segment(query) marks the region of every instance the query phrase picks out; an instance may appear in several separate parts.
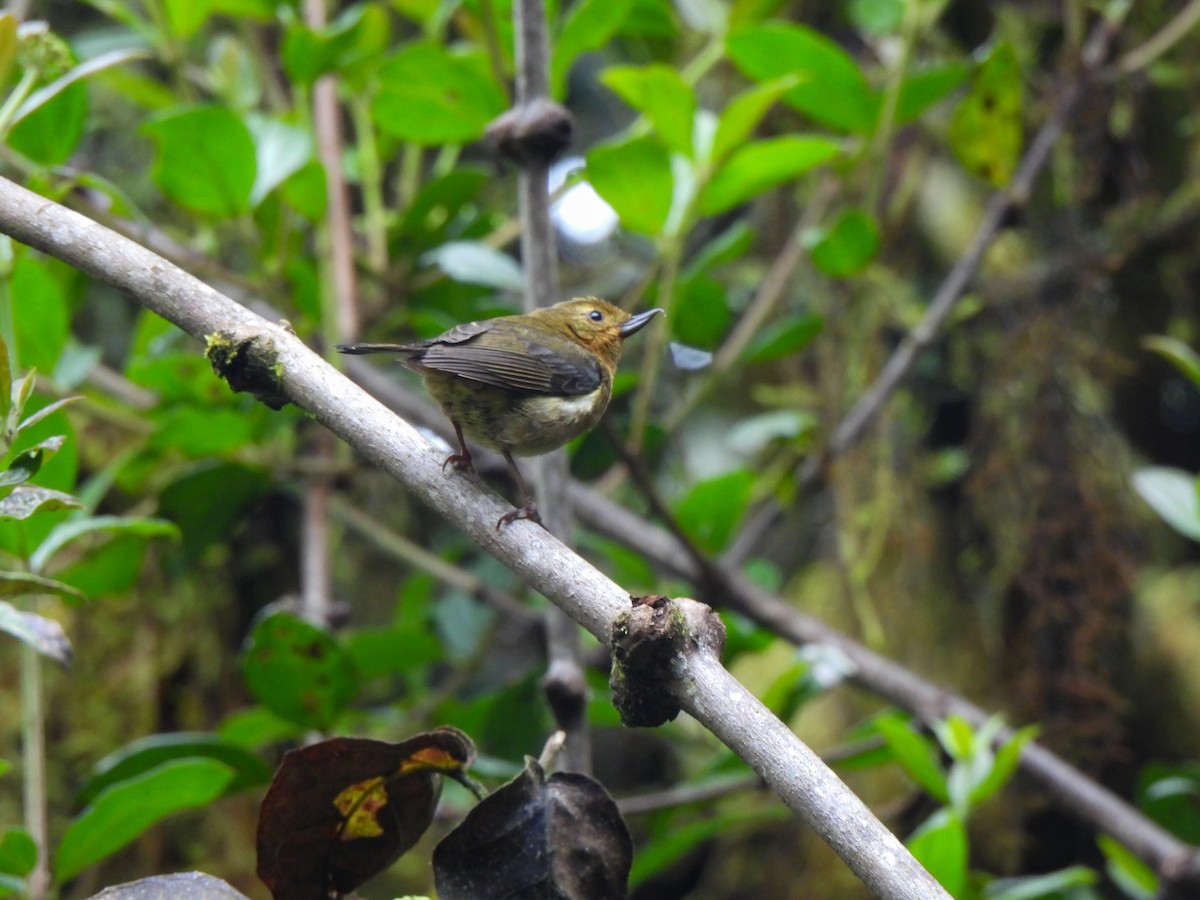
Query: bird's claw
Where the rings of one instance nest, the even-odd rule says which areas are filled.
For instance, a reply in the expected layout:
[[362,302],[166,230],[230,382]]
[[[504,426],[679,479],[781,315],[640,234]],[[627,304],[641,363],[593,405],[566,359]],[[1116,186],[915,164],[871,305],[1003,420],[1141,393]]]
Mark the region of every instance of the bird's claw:
[[446,458],[442,467],[443,473],[447,466],[453,466],[454,469],[461,472],[475,473],[471,453],[454,453]]
[[510,524],[514,521],[522,519],[531,521],[545,529],[546,527],[542,521],[535,503],[531,499],[526,502],[524,506],[517,508],[500,517],[495,528],[498,532],[502,526]]

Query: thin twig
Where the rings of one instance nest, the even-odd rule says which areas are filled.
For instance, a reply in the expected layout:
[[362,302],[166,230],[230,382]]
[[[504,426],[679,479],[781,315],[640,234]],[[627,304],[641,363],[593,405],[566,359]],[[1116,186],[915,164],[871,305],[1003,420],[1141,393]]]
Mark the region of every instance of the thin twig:
[[1146,42],[1125,54],[1117,63],[1116,68],[1121,74],[1130,74],[1145,68],[1185,37],[1188,32],[1200,22],[1200,0],[1191,0],[1169,22]]

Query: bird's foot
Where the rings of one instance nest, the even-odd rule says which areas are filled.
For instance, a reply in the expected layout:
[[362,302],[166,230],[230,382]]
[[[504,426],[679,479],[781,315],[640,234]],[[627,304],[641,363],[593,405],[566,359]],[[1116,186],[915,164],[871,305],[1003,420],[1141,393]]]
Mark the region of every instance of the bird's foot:
[[469,452],[462,452],[453,454],[447,457],[443,464],[442,468],[444,473],[447,466],[452,466],[457,471],[475,474],[472,457]]
[[499,531],[501,527],[509,524],[514,521],[521,519],[529,520],[544,528],[545,526],[541,519],[540,515],[532,498],[529,498],[522,507],[517,508],[502,516],[498,521],[495,529]]

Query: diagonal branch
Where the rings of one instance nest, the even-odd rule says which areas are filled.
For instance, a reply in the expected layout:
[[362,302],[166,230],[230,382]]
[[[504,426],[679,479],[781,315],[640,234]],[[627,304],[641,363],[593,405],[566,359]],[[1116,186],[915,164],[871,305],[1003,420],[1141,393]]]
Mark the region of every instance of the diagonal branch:
[[[472,479],[442,473],[442,455],[415,431],[306,347],[286,326],[265,321],[139,245],[6,179],[0,179],[0,231],[111,285],[195,337],[226,351],[226,360],[235,364],[253,359],[255,386],[273,400],[285,399],[301,407],[422,500],[604,642],[608,642],[612,623],[630,602],[626,592],[539,526],[519,521],[498,532],[493,525],[506,506]],[[900,900],[925,900],[949,896],[833,772],[707,652],[681,658],[672,689],[683,707],[750,764],[785,803],[813,827],[878,897]]]

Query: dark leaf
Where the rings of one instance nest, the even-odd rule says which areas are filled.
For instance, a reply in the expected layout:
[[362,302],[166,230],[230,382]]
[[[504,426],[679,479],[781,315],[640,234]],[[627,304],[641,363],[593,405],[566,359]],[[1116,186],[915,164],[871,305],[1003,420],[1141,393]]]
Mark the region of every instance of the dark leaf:
[[441,727],[397,744],[357,738],[335,738],[287,752],[261,805],[257,837],[258,873],[277,900],[322,900],[347,893],[387,867],[417,842],[432,820],[440,793],[441,774],[462,774],[474,759],[474,745],[464,733],[453,728]]
[[615,804],[596,780],[577,773],[557,773],[546,779],[539,763],[529,758],[521,774],[478,804],[459,827],[435,848],[433,860],[436,887],[441,900],[490,900],[494,898],[568,898],[572,900],[605,900],[625,897],[632,858],[632,840]]

